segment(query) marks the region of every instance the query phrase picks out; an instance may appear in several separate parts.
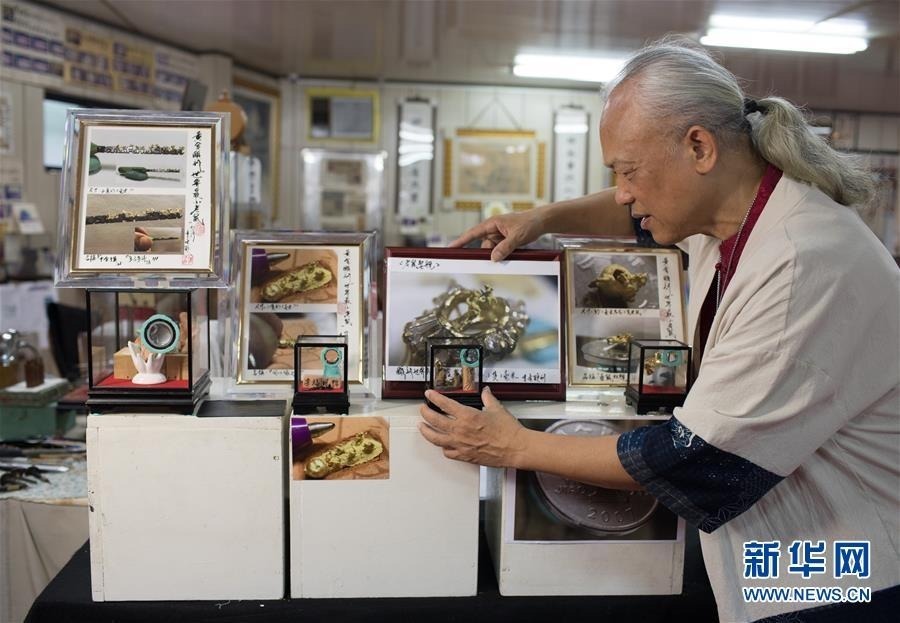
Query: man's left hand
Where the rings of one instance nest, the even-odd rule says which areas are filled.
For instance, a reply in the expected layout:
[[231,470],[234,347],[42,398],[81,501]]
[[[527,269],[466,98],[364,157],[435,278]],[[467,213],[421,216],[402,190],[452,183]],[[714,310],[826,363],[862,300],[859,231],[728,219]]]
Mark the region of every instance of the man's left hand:
[[503,406],[487,387],[482,391],[483,411],[465,406],[433,390],[426,391],[425,397],[445,413],[440,413],[423,404],[419,409],[424,421],[419,423],[419,432],[431,443],[442,448],[445,456],[452,459],[494,467],[515,467],[525,452],[525,441],[528,431]]

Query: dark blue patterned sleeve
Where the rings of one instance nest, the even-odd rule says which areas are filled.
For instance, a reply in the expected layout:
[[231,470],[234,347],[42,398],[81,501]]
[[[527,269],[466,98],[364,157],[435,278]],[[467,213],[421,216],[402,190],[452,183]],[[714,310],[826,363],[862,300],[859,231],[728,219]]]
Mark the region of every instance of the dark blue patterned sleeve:
[[618,456],[623,466],[629,474],[664,505],[693,525],[706,532],[711,532],[745,511],[783,478],[741,457],[719,449],[707,443],[674,417],[663,424],[640,427],[620,436],[617,445]]

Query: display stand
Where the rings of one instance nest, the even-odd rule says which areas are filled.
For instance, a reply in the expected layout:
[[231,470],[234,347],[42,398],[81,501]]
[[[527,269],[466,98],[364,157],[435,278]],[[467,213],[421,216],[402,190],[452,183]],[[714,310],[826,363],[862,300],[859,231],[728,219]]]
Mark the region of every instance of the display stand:
[[302,459],[311,460],[322,453],[314,448],[303,448],[303,458],[291,451],[290,496],[290,595],[294,598],[470,596],[476,594],[478,549],[479,467],[445,459],[440,449],[429,444],[417,430],[419,402],[379,402],[374,409],[364,412],[354,402],[349,416],[322,416],[305,420],[334,422],[334,430],[315,439],[323,450],[360,433],[370,433],[384,445],[384,452],[377,460],[315,480],[304,476]]
[[[517,474],[516,470],[488,468],[485,527],[501,595],[650,595],[677,594],[681,592],[684,561],[685,522],[659,505],[639,529],[617,533],[593,534],[580,527],[567,527],[547,509],[547,504],[537,503],[531,474]],[[651,423],[661,418],[634,415],[634,411],[624,405],[622,391],[610,392],[604,403],[587,406],[569,403],[561,417],[558,406],[505,404],[527,426],[538,428],[537,422],[543,420],[588,419],[622,429]],[[533,526],[528,527],[528,520],[516,515],[517,506],[526,502],[536,505],[538,513],[532,510],[532,517],[538,514],[549,527],[539,536]],[[597,523],[605,509],[586,507]],[[609,521],[613,526],[617,519],[614,515]],[[531,489],[519,491],[523,484]]]
[[94,601],[237,599],[276,599],[284,596],[284,521],[281,417],[189,417],[173,415],[89,415],[87,429],[92,591]]

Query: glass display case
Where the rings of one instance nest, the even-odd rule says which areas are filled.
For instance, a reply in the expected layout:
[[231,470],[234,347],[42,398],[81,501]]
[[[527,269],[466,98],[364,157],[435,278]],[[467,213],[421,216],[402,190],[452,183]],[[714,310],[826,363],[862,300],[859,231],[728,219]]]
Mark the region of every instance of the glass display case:
[[629,367],[626,391],[626,401],[635,407],[638,414],[645,414],[651,412],[671,412],[675,408],[683,404],[692,383],[691,347],[677,340],[661,339],[659,340],[632,340],[629,344]]
[[[469,338],[449,338],[431,338],[427,340],[428,360],[428,387],[465,405],[479,409],[483,407],[481,392],[483,381],[483,368],[484,350],[481,344]],[[435,405],[428,401],[429,406],[434,409],[440,411]]]
[[322,335],[301,335],[296,340],[294,348],[294,390],[293,409],[295,414],[317,413],[320,409],[327,413],[347,414],[349,410],[348,381],[348,348],[346,336]]
[[88,322],[88,408],[93,412],[107,412],[192,413],[197,405],[208,393],[210,384],[210,350],[208,289],[166,290],[125,289],[107,290],[87,289],[86,294]]

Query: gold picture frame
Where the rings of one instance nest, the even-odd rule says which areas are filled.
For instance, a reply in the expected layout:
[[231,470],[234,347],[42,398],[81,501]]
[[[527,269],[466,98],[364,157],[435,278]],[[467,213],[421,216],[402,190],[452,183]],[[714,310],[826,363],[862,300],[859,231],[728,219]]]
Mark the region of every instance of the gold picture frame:
[[[230,375],[239,383],[284,384],[287,390],[294,383],[294,342],[299,335],[347,335],[348,382],[366,385],[371,374],[369,341],[374,337],[369,320],[369,298],[372,287],[372,264],[375,234],[369,233],[300,234],[291,232],[237,231],[234,237],[233,257],[236,267],[235,283],[238,291],[232,299],[231,319],[234,330],[229,343],[231,366]],[[328,276],[323,287],[294,291],[278,287],[279,280],[311,267],[326,269]]]
[[454,209],[480,211],[485,202],[505,202],[514,210],[529,209],[546,198],[546,143],[538,140],[535,131],[518,130],[459,128],[452,139],[445,139],[443,166],[444,197]]

